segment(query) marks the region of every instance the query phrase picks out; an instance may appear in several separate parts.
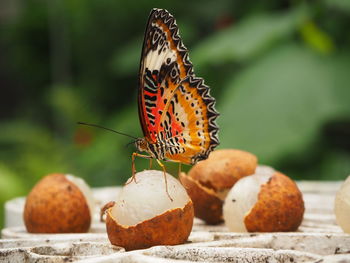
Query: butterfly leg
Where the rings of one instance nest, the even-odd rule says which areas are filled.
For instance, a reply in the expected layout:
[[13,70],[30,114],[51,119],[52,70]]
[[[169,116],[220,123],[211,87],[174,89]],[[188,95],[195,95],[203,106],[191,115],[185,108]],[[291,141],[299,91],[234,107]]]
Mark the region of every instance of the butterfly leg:
[[132,179],[128,182],[124,185],[126,185],[132,182],[133,181],[135,181],[136,184],[136,180],[135,176],[136,172],[135,161],[135,156],[140,157],[148,159],[152,159],[152,157],[147,155],[140,154],[136,152],[135,151],[132,155]]
[[166,173],[165,165],[161,163],[157,158],[156,160],[159,165],[163,170],[164,178],[165,180],[166,192],[170,200],[173,201],[173,200],[170,195],[168,191],[168,187]]

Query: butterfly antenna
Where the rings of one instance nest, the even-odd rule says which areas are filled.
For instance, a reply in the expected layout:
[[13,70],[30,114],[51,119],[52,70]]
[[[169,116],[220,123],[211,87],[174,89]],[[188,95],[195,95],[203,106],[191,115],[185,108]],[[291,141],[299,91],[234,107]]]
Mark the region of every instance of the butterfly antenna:
[[128,146],[135,143],[137,141],[135,140],[133,141],[132,141],[126,144],[125,147],[129,147]]
[[92,126],[90,127],[95,127],[109,131],[122,135],[135,139],[137,139],[137,137],[132,136],[118,131],[108,128],[104,127],[99,125],[93,124],[82,122],[77,122],[77,124],[81,125]]

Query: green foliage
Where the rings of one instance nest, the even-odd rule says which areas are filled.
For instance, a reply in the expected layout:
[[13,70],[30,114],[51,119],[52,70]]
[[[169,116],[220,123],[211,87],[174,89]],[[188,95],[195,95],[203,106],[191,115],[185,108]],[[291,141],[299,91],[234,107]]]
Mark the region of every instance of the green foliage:
[[327,6],[335,9],[340,11],[350,13],[350,2],[346,0],[327,0],[323,1],[325,2]]
[[331,53],[334,49],[334,44],[332,40],[326,33],[321,30],[312,22],[309,22],[304,24],[300,31],[304,39],[304,41],[310,45],[310,47],[321,53],[328,54],[326,53]]
[[196,65],[203,66],[207,64],[220,64],[237,61],[239,62],[246,61],[253,58],[262,53],[275,44],[291,36],[295,30],[307,17],[307,9],[303,6],[294,9],[287,12],[274,14],[269,13],[253,15],[248,17],[239,24],[235,24],[226,29],[220,31],[199,44],[191,55]]
[[[65,1],[54,0],[49,3],[27,0],[13,14],[3,18],[0,27],[0,45],[2,52],[0,84],[4,100],[0,105],[0,205],[6,200],[27,193],[43,175],[54,172],[71,173],[84,178],[93,186],[122,184],[131,174],[131,154],[135,150],[133,145],[126,146],[132,139],[92,128],[77,125],[77,121],[95,123],[138,137],[142,135],[137,114],[137,81],[143,34],[150,9],[154,7],[166,8],[176,17],[184,43],[189,48],[196,75],[204,77],[217,101],[217,107],[221,114],[219,119],[221,148],[238,148],[254,152],[262,163],[271,165],[296,179],[330,180],[343,179],[350,173],[350,111],[349,102],[350,34],[349,0],[328,0],[312,2],[299,1],[288,3],[275,0],[267,2],[233,1],[228,0],[192,2],[182,0],[164,3],[158,0],[146,1]],[[136,159],[137,170],[148,168],[148,161]],[[169,171],[175,173],[178,166],[166,163]]]
[[[286,156],[301,156],[309,153],[308,148],[317,147],[317,138],[321,135],[322,125],[328,121],[345,114],[350,115],[349,103],[334,96],[336,89],[343,90],[347,83],[341,83],[343,86],[337,86],[334,80],[345,79],[344,72],[331,70],[335,67],[339,67],[340,60],[335,57],[321,57],[304,47],[294,44],[290,44],[281,47],[268,54],[229,81],[226,88],[219,108],[222,115],[231,118],[220,118],[222,145],[240,148],[256,153],[262,163],[278,165],[279,161]],[[346,97],[350,98],[350,90],[347,89]]]

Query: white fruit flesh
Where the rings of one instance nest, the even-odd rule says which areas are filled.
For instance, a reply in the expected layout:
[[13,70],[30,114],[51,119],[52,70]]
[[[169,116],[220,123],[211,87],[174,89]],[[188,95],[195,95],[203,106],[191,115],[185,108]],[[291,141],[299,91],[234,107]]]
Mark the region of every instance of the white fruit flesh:
[[111,212],[113,216],[119,224],[127,226],[132,226],[154,217],[160,215],[169,210],[177,208],[184,208],[190,199],[186,191],[179,181],[169,174],[166,174],[167,183],[167,187],[170,197],[174,200],[171,200],[167,194],[166,190],[164,174],[162,171],[150,170],[146,170],[135,175],[136,183],[130,177],[128,181],[121,191]]
[[336,220],[338,224],[343,230],[344,232],[349,233],[350,233],[350,176],[348,176],[348,177],[342,185],[338,192],[337,192],[335,200],[335,210]]

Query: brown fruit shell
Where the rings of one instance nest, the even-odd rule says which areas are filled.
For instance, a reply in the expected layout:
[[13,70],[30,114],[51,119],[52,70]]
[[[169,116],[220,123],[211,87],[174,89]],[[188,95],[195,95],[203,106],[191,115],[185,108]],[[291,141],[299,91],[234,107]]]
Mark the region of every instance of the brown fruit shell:
[[120,225],[115,219],[111,213],[111,208],[107,209],[106,225],[108,237],[111,243],[114,245],[122,247],[129,251],[129,250],[142,249],[158,245],[176,245],[185,243],[192,230],[194,214],[192,201],[190,199],[184,208],[178,208],[166,211],[166,212],[151,219],[142,222],[134,226],[128,226]]
[[180,181],[185,188],[188,194],[193,202],[195,216],[203,220],[208,224],[212,224],[214,225],[223,222],[223,217],[222,210],[223,202],[212,189],[209,189],[201,185],[196,181],[182,172],[179,176]]
[[61,174],[50,174],[38,182],[27,196],[23,215],[26,228],[28,232],[33,233],[81,233],[86,232],[90,229],[91,218],[90,211],[85,197],[78,187],[72,182],[67,179],[65,175]]
[[231,149],[222,149],[214,151],[210,154],[208,159],[201,161],[194,165],[192,169],[189,171],[188,175],[194,179],[198,181],[203,185],[216,191],[220,191],[231,188],[239,179],[245,176],[250,175],[254,173],[257,166],[257,157],[251,153],[239,150]]
[[248,232],[277,232],[296,231],[300,225],[303,219],[304,209],[304,202],[300,191],[294,181],[282,173],[276,172],[271,177],[268,182],[262,185],[258,197],[258,201],[244,219],[244,222]]

